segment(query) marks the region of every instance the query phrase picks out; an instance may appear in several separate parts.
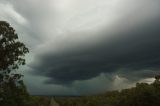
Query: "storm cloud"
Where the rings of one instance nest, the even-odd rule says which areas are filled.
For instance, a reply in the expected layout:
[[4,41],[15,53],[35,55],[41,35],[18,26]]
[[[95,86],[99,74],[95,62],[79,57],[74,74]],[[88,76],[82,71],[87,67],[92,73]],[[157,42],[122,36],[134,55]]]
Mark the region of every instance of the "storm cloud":
[[[125,77],[135,78],[139,78],[144,77],[142,78],[152,77],[158,73],[159,73],[160,58],[159,53],[160,55],[160,35],[159,37],[160,31],[159,29],[160,25],[159,18],[156,19],[149,22],[144,23],[140,26],[136,26],[129,30],[120,33],[116,33],[118,37],[105,38],[105,36],[99,41],[94,44],[88,46],[84,44],[76,46],[71,48],[70,47],[60,50],[60,48],[58,53],[51,49],[50,52],[38,55],[35,60],[39,60],[34,62],[31,66],[37,74],[46,76],[51,79],[45,82],[48,83],[64,84],[71,83],[77,80],[87,80],[98,76],[102,73],[114,73],[118,72],[120,74],[126,73]],[[105,31],[98,34],[108,34]],[[134,71],[139,73],[134,76]],[[152,70],[148,72],[147,70]],[[123,72],[119,72],[120,70]]]
[[160,51],[159,47],[160,45],[160,20],[159,22],[160,16],[160,1],[158,0],[150,1],[152,0],[48,0],[44,1],[40,0],[9,0],[0,0],[0,19],[8,21],[16,30],[19,35],[20,40],[24,42],[30,50],[30,54],[26,57],[27,65],[24,69],[29,71],[22,72],[25,74],[25,82],[32,94],[45,94],[68,95],[92,94],[108,90],[120,88],[120,89],[132,86],[138,81],[145,81],[149,78],[153,77],[159,73],[160,55],[159,57]]

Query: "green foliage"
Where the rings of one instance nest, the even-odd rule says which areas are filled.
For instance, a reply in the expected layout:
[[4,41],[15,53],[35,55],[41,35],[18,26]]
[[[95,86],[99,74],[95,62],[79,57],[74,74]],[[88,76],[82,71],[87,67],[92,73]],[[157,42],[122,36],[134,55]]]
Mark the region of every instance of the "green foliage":
[[14,29],[8,23],[4,21],[0,21],[0,106],[48,106],[50,100],[49,98],[41,97],[31,97],[27,91],[27,90],[23,82],[22,77],[23,75],[20,74],[16,72],[16,69],[19,69],[19,66],[24,65],[25,65],[25,57],[24,59],[25,54],[29,52],[28,48],[22,43],[18,40],[18,35],[16,34]]
[[25,45],[22,43],[18,41],[18,36],[15,32],[15,31],[8,23],[4,21],[0,21],[0,70],[1,70],[5,71],[4,70],[9,73],[11,70],[12,69],[18,69],[19,67],[19,65],[24,65],[25,63],[24,55],[29,52]]
[[0,106],[2,105],[3,106],[35,106],[31,104],[34,104],[31,99],[30,95],[28,93],[24,84],[23,83],[22,81],[20,86],[16,86],[14,82],[12,81],[9,82],[4,84],[3,86],[5,89],[4,88],[3,93],[0,93],[0,97],[4,99],[0,102]]
[[16,69],[18,69],[20,65],[25,65],[25,60],[24,58],[25,54],[29,52],[28,48],[22,43],[19,41],[18,40],[18,36],[15,32],[15,31],[8,23],[4,21],[0,21],[0,106],[31,106],[31,99],[21,78],[23,75],[20,74],[16,72]]
[[20,65],[25,65],[25,62],[24,55],[29,52],[28,48],[22,43],[18,41],[18,36],[15,32],[15,31],[8,23],[4,21],[0,21],[0,82],[1,86],[5,83],[11,81],[17,81],[18,84],[20,80],[20,77],[21,79],[22,75],[16,73],[15,70],[19,68]]
[[32,102],[35,104],[32,106],[49,106],[51,98],[46,96],[32,96]]
[[156,79],[153,84],[141,83],[137,83],[135,87],[129,89],[125,89],[120,91],[110,91],[105,93],[105,94],[94,96],[75,97],[74,98],[70,97],[65,98],[58,98],[56,99],[60,106],[160,106],[160,83],[159,78],[156,77]]

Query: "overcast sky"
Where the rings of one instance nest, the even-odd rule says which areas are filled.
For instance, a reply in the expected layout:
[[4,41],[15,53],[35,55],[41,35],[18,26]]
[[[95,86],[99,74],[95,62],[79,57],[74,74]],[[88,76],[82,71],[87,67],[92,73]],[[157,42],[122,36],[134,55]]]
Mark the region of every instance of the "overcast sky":
[[160,29],[160,0],[0,0],[0,20],[8,21],[16,30],[19,36],[19,39],[26,44],[30,51],[30,52],[26,57],[27,63],[25,67],[22,67],[21,72],[25,75],[24,80],[30,93],[33,94],[58,95],[75,95],[94,94],[103,92],[109,90],[127,88],[133,86],[137,82],[149,82],[153,81],[153,77],[158,74],[160,74]]

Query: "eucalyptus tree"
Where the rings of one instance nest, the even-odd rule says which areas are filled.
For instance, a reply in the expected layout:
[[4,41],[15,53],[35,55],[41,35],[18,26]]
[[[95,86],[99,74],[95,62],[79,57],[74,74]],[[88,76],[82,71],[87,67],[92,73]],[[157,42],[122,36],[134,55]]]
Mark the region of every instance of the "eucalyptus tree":
[[[28,94],[22,79],[21,77],[24,76],[17,72],[17,71],[21,65],[25,65],[25,54],[29,52],[28,48],[26,47],[24,43],[20,42],[18,39],[18,35],[13,27],[10,26],[10,24],[4,21],[0,21],[0,105],[8,106],[12,105],[12,106],[16,105],[16,106],[23,105],[23,101],[26,100],[26,96],[25,98],[24,95],[29,97],[29,94]],[[20,102],[19,105],[17,105],[17,103],[15,102]]]

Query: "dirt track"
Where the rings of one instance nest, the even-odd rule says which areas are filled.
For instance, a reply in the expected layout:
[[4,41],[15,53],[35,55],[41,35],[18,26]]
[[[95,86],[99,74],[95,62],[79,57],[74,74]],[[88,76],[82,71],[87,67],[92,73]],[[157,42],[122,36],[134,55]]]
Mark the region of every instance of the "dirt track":
[[55,100],[52,96],[50,103],[50,105],[48,106],[60,106]]

